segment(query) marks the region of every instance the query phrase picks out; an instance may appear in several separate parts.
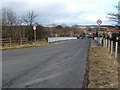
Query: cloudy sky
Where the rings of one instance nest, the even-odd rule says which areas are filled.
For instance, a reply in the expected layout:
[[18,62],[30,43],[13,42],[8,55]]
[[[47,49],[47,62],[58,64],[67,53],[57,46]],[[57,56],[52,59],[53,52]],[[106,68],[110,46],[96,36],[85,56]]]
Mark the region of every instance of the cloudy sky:
[[13,9],[19,16],[23,15],[28,12],[28,11],[33,10],[37,13],[39,14],[39,15],[36,21],[37,22],[43,25],[52,24],[62,24],[71,25],[75,24],[84,25],[89,25],[93,24],[96,25],[96,21],[97,19],[101,19],[103,23],[102,24],[104,25],[109,24],[111,25],[115,23],[109,21],[106,17],[107,16],[106,13],[111,12],[116,12],[118,11],[114,8],[115,4],[116,6],[120,0],[3,0],[2,6],[5,7]]

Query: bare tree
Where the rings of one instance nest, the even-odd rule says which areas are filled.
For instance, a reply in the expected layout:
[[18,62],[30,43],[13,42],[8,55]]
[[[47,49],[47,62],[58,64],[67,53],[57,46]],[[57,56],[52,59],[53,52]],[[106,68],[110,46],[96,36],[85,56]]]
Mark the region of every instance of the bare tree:
[[37,19],[38,14],[33,11],[29,11],[24,17],[23,15],[23,21],[27,23],[27,24],[31,26],[34,22],[35,24],[36,17]]
[[15,12],[11,9],[3,8],[2,11],[2,25],[13,25],[17,24],[17,16]]
[[120,4],[119,6],[120,3],[120,1],[117,7],[116,5],[115,7],[117,11],[118,9],[118,12],[116,13],[111,12],[107,14],[108,16],[106,17],[113,21],[118,23],[119,26],[120,24]]

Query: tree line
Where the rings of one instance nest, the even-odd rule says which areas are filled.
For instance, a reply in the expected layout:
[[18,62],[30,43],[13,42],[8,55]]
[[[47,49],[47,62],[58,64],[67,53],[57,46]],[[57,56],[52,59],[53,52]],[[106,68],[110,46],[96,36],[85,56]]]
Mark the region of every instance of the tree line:
[[37,23],[35,21],[38,16],[38,14],[32,10],[27,12],[27,13],[21,16],[18,16],[12,9],[8,8],[2,8],[2,25],[5,26],[9,26],[18,25],[22,25],[22,23],[26,24],[25,23],[30,26],[31,26],[35,23]]
[[[55,27],[48,27],[40,26],[41,25],[37,26],[36,31],[37,36],[36,34],[37,41],[38,40],[47,40],[48,37],[65,37],[78,36],[82,35],[84,32],[85,31],[81,29],[76,27],[66,27],[68,26],[64,27],[59,25]],[[32,28],[34,27],[30,26],[3,26],[2,29],[2,37],[5,38],[11,38],[13,40],[20,40],[21,38],[26,39],[29,41],[33,41],[34,39],[34,32]]]
[[[117,12],[110,11],[112,12],[107,13],[107,18],[114,22],[116,22],[116,26],[119,30],[120,28],[120,2],[119,0],[118,5],[114,6]],[[118,39],[115,38],[117,37],[119,38],[119,43],[120,41],[120,32],[118,33],[112,33],[112,38],[111,38],[114,42]]]
[[73,36],[83,33],[83,31],[78,28],[74,27],[71,27],[71,28],[67,26],[58,25],[53,27],[45,27],[41,25],[38,25],[36,22],[36,20],[39,15],[39,14],[34,11],[33,10],[29,11],[25,14],[20,17],[18,17],[18,15],[11,9],[7,8],[3,8],[2,11],[2,36],[3,38],[7,38],[12,37],[10,38],[15,39],[17,40],[21,38],[22,36],[22,38],[26,38],[30,41],[34,39],[34,36],[33,25],[37,25],[37,39],[42,40],[42,39],[46,39],[48,37],[53,37],[57,36],[61,37],[68,36],[66,37]]
[[[12,9],[6,8],[2,8],[2,38],[7,38],[9,37],[15,40],[15,39],[17,40],[21,38],[22,36],[22,38],[26,38],[31,41],[31,39],[32,41],[34,37],[33,32],[33,25],[36,24],[36,20],[35,22],[36,18],[37,20],[38,14],[32,10],[27,12],[27,13],[21,16],[21,17],[16,14]],[[43,26],[39,25],[37,28],[37,39],[47,39],[45,38],[49,36],[48,32],[46,32]]]
[[[14,39],[19,39],[20,37],[27,38],[29,40],[33,40],[34,36],[33,33],[33,29],[32,27],[34,24],[37,25],[37,39],[45,39],[50,36],[52,37],[57,36],[74,36],[79,35],[84,33],[82,29],[81,31],[76,25],[76,27],[72,27],[72,28],[65,26],[64,28],[62,25],[58,25],[53,27],[47,28],[49,27],[45,27],[41,25],[38,25],[36,21],[36,20],[39,15],[39,14],[32,10],[27,12],[23,15],[22,16],[18,16],[12,9],[8,8],[2,8],[2,34],[3,38],[12,37]],[[120,14],[119,12],[117,13],[111,12],[107,14],[107,18],[108,18],[113,21],[118,23],[117,24],[119,25],[120,21]],[[120,10],[120,6],[115,6],[115,7],[118,11]]]
[[114,6],[117,12],[111,11],[108,13],[107,14],[107,18],[108,18],[112,21],[116,22],[116,25],[120,26],[120,2],[119,0],[118,5]]

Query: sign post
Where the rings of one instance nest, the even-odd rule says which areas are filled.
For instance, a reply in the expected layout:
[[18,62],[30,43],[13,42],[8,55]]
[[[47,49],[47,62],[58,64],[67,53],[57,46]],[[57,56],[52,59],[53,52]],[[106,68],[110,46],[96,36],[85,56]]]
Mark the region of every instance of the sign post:
[[34,24],[33,28],[34,32],[34,40],[36,43],[36,26]]
[[102,20],[98,19],[97,21],[98,27],[99,28],[98,31],[98,36],[100,42],[99,32],[100,30],[100,25],[102,24]]

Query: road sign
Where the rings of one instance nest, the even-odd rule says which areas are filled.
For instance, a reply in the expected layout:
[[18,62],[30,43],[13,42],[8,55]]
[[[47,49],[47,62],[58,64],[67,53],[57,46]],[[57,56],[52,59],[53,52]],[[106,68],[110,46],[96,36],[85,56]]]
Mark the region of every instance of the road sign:
[[34,24],[33,29],[34,30],[36,30],[36,26]]
[[36,43],[36,26],[34,24],[33,28],[34,32],[34,40]]
[[102,20],[98,19],[97,22],[98,25],[102,24]]

